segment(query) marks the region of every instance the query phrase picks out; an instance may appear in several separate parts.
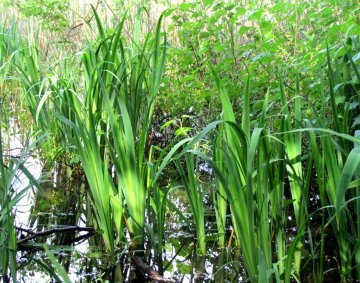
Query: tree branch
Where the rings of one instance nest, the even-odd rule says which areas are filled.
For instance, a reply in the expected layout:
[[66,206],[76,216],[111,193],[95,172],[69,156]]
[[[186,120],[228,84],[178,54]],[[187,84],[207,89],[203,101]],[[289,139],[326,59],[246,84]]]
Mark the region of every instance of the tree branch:
[[[17,231],[18,230],[22,232],[27,232],[25,233],[30,234],[30,236],[20,239],[17,242],[18,245],[22,245],[27,242],[38,237],[45,236],[56,233],[70,232],[74,231],[81,232],[85,231],[90,233],[87,233],[92,235],[95,233],[95,229],[92,227],[86,227],[72,226],[68,226],[66,227],[56,228],[52,228],[52,229],[39,232],[35,232],[32,230],[19,227],[15,227]],[[81,238],[81,235],[80,237],[77,238]],[[76,237],[74,240],[77,239]]]

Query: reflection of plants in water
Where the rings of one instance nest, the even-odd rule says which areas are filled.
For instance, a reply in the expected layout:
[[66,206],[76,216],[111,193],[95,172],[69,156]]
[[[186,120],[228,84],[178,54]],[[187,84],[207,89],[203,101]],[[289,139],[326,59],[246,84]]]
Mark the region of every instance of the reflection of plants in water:
[[34,227],[36,221],[37,230],[41,230],[44,228],[50,228],[56,226],[61,226],[65,225],[72,226],[76,226],[78,222],[80,213],[82,213],[82,209],[86,194],[85,191],[85,186],[81,179],[79,180],[66,173],[68,167],[58,163],[56,167],[51,174],[49,173],[45,174],[44,180],[41,184],[41,191],[36,194],[34,204],[31,208],[31,215],[29,219],[29,226]]
[[[9,271],[13,282],[16,282],[17,272],[17,264],[16,260],[17,244],[14,219],[12,211],[14,207],[21,199],[27,191],[33,186],[38,186],[36,181],[24,166],[24,162],[28,156],[30,149],[33,145],[22,151],[21,155],[16,158],[9,158],[5,161],[5,156],[2,144],[3,143],[2,130],[0,126],[0,129],[0,199],[0,272],[4,282],[10,281]],[[30,181],[25,187],[20,185],[24,182],[24,178],[20,176],[20,173]]]
[[[11,88],[17,85],[8,79],[9,74],[11,74],[11,67],[14,51],[10,46],[18,37],[11,35],[15,35],[12,30],[5,30],[5,24],[0,35],[0,277],[3,282],[10,282],[10,277],[12,282],[16,282],[17,276],[17,265],[16,258],[17,246],[15,226],[15,219],[13,213],[13,209],[25,194],[30,187],[38,185],[36,181],[24,166],[25,161],[36,143],[28,145],[21,151],[20,155],[15,157],[11,156],[10,147],[10,141],[14,130],[10,122],[13,115],[14,106],[13,103],[17,96],[11,96],[12,92]],[[12,48],[20,48],[16,44]]]

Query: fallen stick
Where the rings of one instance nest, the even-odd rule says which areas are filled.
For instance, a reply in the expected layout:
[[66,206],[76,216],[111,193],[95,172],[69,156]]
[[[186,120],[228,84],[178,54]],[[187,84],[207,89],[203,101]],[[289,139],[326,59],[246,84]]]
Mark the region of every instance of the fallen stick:
[[143,261],[140,257],[132,255],[131,258],[134,265],[137,269],[141,271],[147,275],[149,279],[154,280],[158,282],[170,283],[174,281],[167,279],[162,276],[156,271],[151,267],[144,262]]
[[34,232],[33,230],[29,229],[25,229],[20,227],[16,227],[17,230],[30,234],[32,236],[25,237],[17,240],[17,244],[20,245],[25,243],[31,240],[41,236],[47,236],[54,233],[66,232],[75,231],[79,232],[83,231],[91,233],[95,233],[95,229],[92,227],[88,227],[70,226],[66,226],[68,227],[52,228],[52,229],[39,232]]

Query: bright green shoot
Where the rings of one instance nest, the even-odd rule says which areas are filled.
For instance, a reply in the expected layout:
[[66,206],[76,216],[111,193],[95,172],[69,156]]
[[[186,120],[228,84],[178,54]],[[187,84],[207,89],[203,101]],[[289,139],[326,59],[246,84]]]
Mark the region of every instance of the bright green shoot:
[[[339,103],[339,98],[344,98],[345,92],[344,85],[349,83],[347,76],[352,73],[357,77],[357,70],[355,64],[349,55],[349,61],[345,67],[347,73],[343,79],[338,63],[335,63],[335,70],[333,70],[329,50],[327,53],[329,84],[329,99],[332,112],[331,119],[326,119],[325,111],[318,113],[315,109],[314,112],[316,119],[315,126],[324,128],[330,127],[336,130],[332,131],[323,129],[324,133],[317,139],[314,133],[310,133],[312,153],[318,179],[318,184],[320,191],[320,198],[323,206],[327,208],[328,215],[334,220],[332,224],[338,244],[340,254],[341,276],[342,280],[345,281],[351,278],[351,271],[352,261],[355,260],[357,266],[359,266],[359,248],[357,244],[353,245],[349,238],[358,239],[359,234],[355,229],[349,229],[354,226],[354,223],[358,223],[358,189],[356,185],[351,185],[352,180],[357,180],[359,173],[359,154],[358,150],[359,140],[358,131],[352,136],[351,122],[353,113],[350,113],[349,105],[352,98],[356,101],[359,97],[345,97],[345,103]],[[322,80],[322,110],[327,108],[325,85],[324,80]],[[354,213],[353,219],[348,217],[349,204],[353,205]],[[324,254],[324,231],[322,229],[321,254]],[[360,274],[359,269],[356,270],[357,277]],[[348,193],[348,188],[355,188]],[[352,195],[349,201],[347,195]],[[351,250],[355,250],[354,255]],[[319,269],[322,270],[322,264]]]
[[[119,84],[118,88],[110,89],[110,94],[106,94],[105,79],[102,83],[103,107],[107,114],[112,137],[108,142],[110,155],[115,167],[121,192],[123,194],[126,205],[126,223],[135,245],[142,245],[144,240],[145,208],[145,202],[147,194],[147,175],[148,171],[145,162],[148,134],[151,124],[151,120],[160,81],[164,67],[165,55],[165,43],[161,47],[161,17],[159,21],[153,39],[149,33],[142,44],[138,40],[139,26],[141,18],[139,13],[137,19],[138,23],[135,30],[135,37],[130,54],[126,55],[122,49],[118,58],[114,58],[114,66],[119,59],[120,65],[117,76],[112,78],[114,85]],[[124,46],[120,40],[120,29],[112,43],[111,49],[115,50],[117,46]],[[121,95],[116,95],[119,88]],[[128,65],[131,69],[126,69]]]
[[256,280],[256,278],[267,278],[267,270],[271,268],[271,243],[268,222],[269,216],[267,207],[269,203],[268,190],[269,166],[266,165],[269,159],[269,146],[261,128],[255,128],[250,136],[250,120],[249,91],[248,82],[244,99],[242,126],[241,128],[237,126],[231,104],[226,91],[215,71],[213,69],[216,84],[220,92],[222,102],[224,119],[227,121],[223,126],[223,143],[220,147],[216,147],[214,151],[221,151],[217,155],[222,157],[218,159],[213,167],[216,175],[220,180],[228,199],[232,213],[234,224],[235,233],[238,238],[244,258],[246,269],[251,280]]
[[189,153],[185,153],[185,162],[186,172],[184,169],[179,159],[176,162],[176,166],[181,177],[183,186],[185,188],[193,214],[196,228],[197,240],[199,247],[200,254],[205,255],[206,253],[205,229],[204,218],[204,212],[203,201],[204,195],[203,190],[198,180],[199,178],[197,169],[195,163],[194,156]]
[[[216,180],[216,188],[214,191],[214,196],[213,196],[215,208],[217,226],[219,237],[219,248],[225,248],[226,244],[226,223],[227,203],[228,205],[227,196],[224,187],[221,182],[219,178],[215,176]],[[214,144],[213,154],[213,158],[214,162],[221,172],[223,169],[224,163],[223,154],[223,150],[216,150],[216,148],[222,148],[223,142],[222,137],[222,133],[221,135],[222,130],[220,130]]]
[[[302,141],[301,132],[296,132],[294,133],[285,133],[284,138],[287,157],[289,162],[286,166],[287,172],[289,179],[291,193],[297,227],[298,231],[303,231],[306,218],[306,211],[305,213],[306,201],[303,195],[303,176],[301,159]],[[300,127],[301,119],[301,100],[298,80],[297,80],[295,96],[293,100],[294,102],[294,116],[290,115],[289,107],[286,96],[283,84],[280,82],[280,92],[282,105],[283,119],[281,132],[290,132],[295,128]],[[299,245],[295,254],[295,268],[298,276],[300,276],[301,258],[301,241],[299,241]],[[292,118],[296,122],[292,123]]]
[[[147,177],[146,153],[148,133],[150,127],[152,114],[165,61],[165,44],[161,45],[161,16],[154,35],[149,33],[145,37],[144,42],[140,42],[140,34],[141,10],[139,10],[133,41],[127,47],[122,35],[125,16],[113,35],[108,37],[95,10],[93,8],[101,42],[97,48],[90,48],[83,54],[82,58],[85,69],[85,97],[74,103],[70,102],[77,117],[75,123],[71,123],[66,118],[67,123],[77,129],[79,137],[76,141],[89,183],[96,213],[99,224],[104,233],[104,238],[109,250],[113,254],[113,218],[119,234],[122,220],[121,214],[125,214],[125,221],[134,246],[142,246],[144,239],[145,213],[146,199],[148,191],[147,184],[150,184]],[[116,174],[116,184],[110,174],[108,168],[111,160]],[[85,106],[84,111],[78,110]]]

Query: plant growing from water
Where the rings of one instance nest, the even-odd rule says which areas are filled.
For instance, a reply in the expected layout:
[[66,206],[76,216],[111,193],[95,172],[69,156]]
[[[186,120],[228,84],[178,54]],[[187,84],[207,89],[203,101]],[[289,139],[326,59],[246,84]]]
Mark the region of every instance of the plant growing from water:
[[[114,32],[108,37],[99,18],[94,8],[100,39],[100,44],[95,47],[89,47],[84,53],[82,57],[85,73],[85,98],[75,94],[68,103],[72,108],[75,118],[74,122],[58,114],[58,118],[77,131],[77,135],[74,140],[79,152],[90,187],[95,212],[100,228],[103,232],[106,245],[113,259],[115,246],[113,236],[115,229],[120,242],[123,237],[122,224],[123,215],[134,246],[142,246],[144,239],[145,209],[148,190],[146,156],[147,140],[160,80],[163,71],[165,58],[165,42],[161,44],[161,17],[158,23],[154,35],[150,33],[146,35],[142,43],[140,35],[142,10],[138,12],[134,33],[134,37],[128,44],[124,41],[123,32],[124,18]],[[110,165],[115,170],[116,178],[111,175]]]

